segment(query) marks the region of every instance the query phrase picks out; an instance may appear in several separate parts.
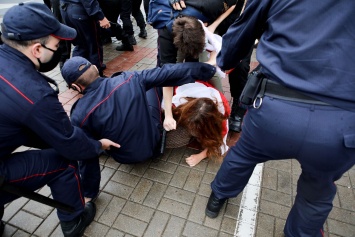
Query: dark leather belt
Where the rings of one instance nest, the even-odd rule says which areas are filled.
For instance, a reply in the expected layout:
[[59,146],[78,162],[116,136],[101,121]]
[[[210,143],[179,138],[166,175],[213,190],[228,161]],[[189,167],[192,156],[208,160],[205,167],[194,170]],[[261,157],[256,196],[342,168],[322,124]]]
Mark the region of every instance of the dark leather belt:
[[330,105],[326,103],[306,95],[301,93],[301,92],[295,90],[284,86],[274,81],[264,78],[261,87],[258,97],[262,95],[266,95],[272,97],[289,101],[299,102],[304,103],[320,105]]

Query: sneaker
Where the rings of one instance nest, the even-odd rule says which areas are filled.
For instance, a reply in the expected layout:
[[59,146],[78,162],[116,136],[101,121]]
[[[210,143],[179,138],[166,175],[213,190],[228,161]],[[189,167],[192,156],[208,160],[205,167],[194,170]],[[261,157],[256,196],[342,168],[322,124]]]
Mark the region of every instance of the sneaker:
[[140,32],[138,36],[145,39],[147,38],[147,32],[145,28],[141,28]]
[[215,196],[213,192],[212,192],[209,198],[208,203],[205,210],[205,214],[209,217],[212,218],[216,218],[218,215],[222,207],[227,199],[219,199]]
[[128,39],[129,44],[134,45],[138,44],[137,43],[135,38],[134,35],[130,35],[129,34]]
[[63,233],[65,237],[78,237],[82,236],[86,228],[94,219],[96,212],[96,207],[94,203],[90,201],[85,204],[85,206],[84,210],[81,215],[75,218],[74,220],[70,221],[61,221],[61,228]]

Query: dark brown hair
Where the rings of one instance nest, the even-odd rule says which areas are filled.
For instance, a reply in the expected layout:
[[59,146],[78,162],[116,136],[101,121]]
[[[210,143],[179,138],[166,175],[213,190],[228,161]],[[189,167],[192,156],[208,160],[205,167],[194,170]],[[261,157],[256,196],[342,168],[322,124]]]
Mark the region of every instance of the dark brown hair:
[[176,47],[186,56],[184,57],[189,57],[198,58],[200,53],[202,52],[205,46],[205,33],[203,28],[200,22],[196,18],[189,16],[185,16],[175,19],[172,27],[173,31],[173,42]]
[[220,148],[223,143],[223,138],[222,131],[223,127],[222,123],[227,117],[223,115],[219,112],[217,103],[211,99],[207,98],[194,98],[186,97],[187,102],[173,109],[173,115],[177,122],[177,126],[182,126],[186,128],[190,133],[194,137],[195,137],[204,149],[207,148],[207,157],[217,160],[223,157]]

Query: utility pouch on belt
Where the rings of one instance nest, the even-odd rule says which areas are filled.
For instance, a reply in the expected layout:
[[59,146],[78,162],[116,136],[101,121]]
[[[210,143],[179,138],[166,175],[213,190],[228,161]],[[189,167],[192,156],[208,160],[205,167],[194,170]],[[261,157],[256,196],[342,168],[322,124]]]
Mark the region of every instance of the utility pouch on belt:
[[264,75],[260,72],[261,66],[259,65],[258,67],[251,72],[248,76],[246,84],[240,96],[239,100],[241,104],[248,106],[252,105],[259,91]]

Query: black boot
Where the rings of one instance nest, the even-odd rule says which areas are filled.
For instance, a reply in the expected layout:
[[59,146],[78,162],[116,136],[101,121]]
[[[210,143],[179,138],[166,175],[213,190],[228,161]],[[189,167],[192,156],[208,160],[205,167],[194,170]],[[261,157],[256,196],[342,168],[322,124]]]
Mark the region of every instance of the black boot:
[[140,34],[139,32],[138,36],[145,39],[147,38],[147,32],[145,28],[146,27],[142,27],[141,29],[140,27]]
[[120,51],[134,51],[133,45],[127,44],[123,44],[123,43],[115,48],[117,49],[115,50]]
[[245,109],[240,107],[238,99],[233,99],[232,109],[230,117],[228,121],[229,123],[229,130],[240,133],[242,129],[242,123],[244,115],[246,111]]
[[90,201],[85,204],[85,206],[84,210],[81,215],[75,218],[74,220],[70,221],[61,221],[61,225],[62,231],[65,237],[78,237],[82,236],[86,228],[94,219],[96,212],[96,207],[94,203]]
[[129,44],[134,45],[138,44],[137,43],[135,38],[134,35],[128,35],[128,40]]
[[116,50],[119,51],[134,51],[133,45],[131,44],[130,43],[128,39],[128,36],[126,36],[122,38],[122,44],[116,47]]
[[216,218],[218,215],[222,207],[227,199],[219,199],[215,196],[213,192],[212,192],[209,198],[208,203],[205,210],[205,214],[209,217],[212,218]]

